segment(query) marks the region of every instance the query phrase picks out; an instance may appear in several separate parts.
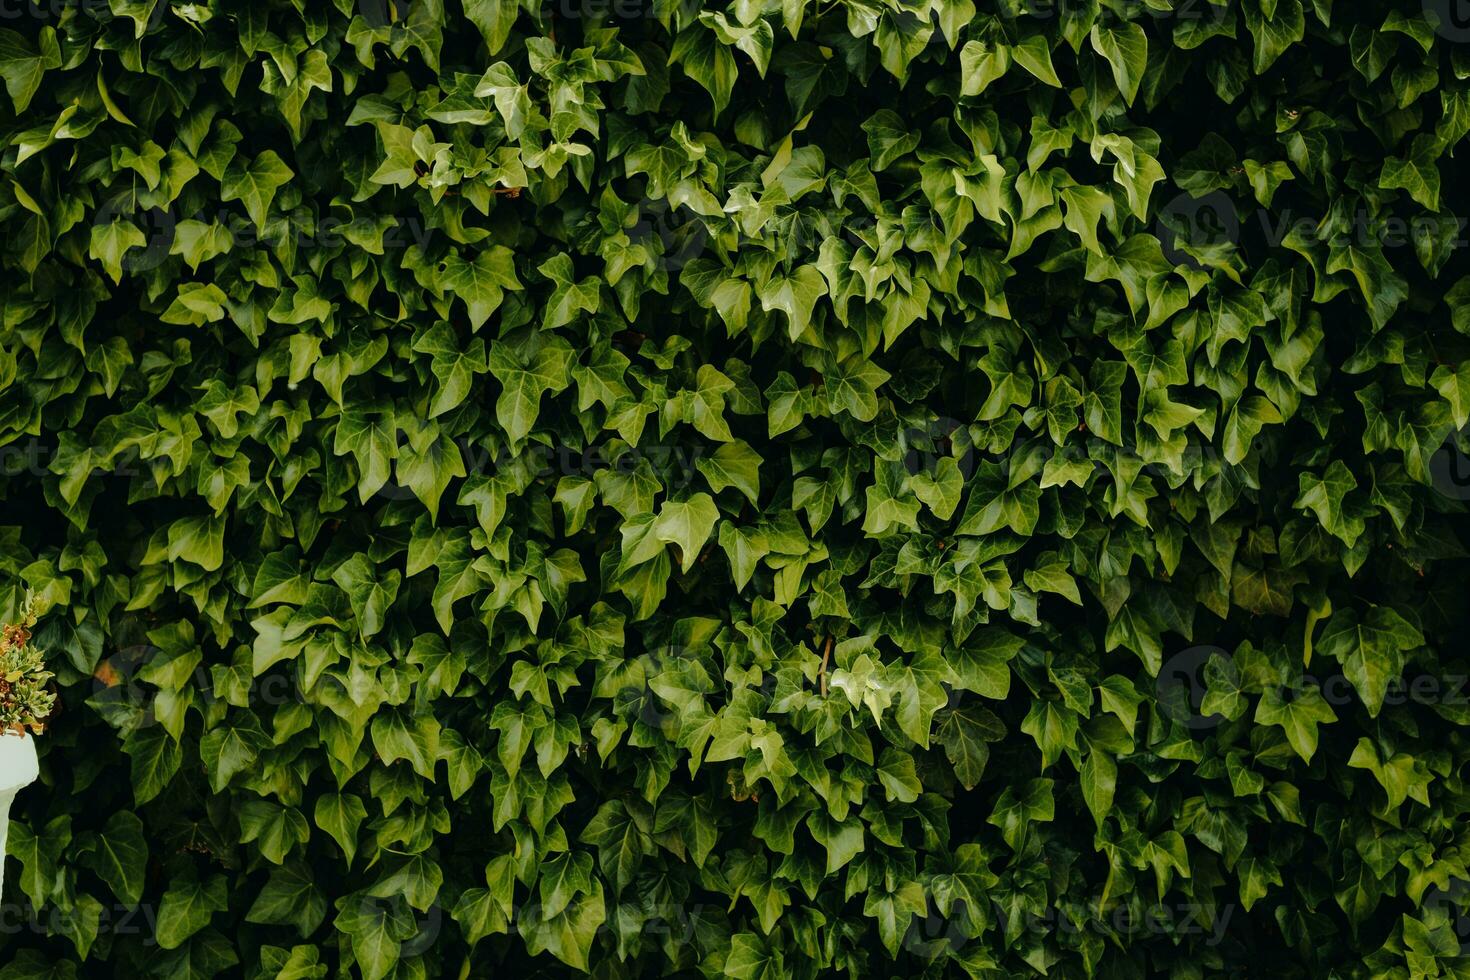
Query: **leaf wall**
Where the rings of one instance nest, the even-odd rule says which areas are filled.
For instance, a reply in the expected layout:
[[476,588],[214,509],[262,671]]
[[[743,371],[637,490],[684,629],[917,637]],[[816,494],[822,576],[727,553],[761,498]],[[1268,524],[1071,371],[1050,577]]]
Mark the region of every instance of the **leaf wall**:
[[1470,278],[1458,168],[1470,122],[1470,25],[1449,0],[1334,5],[1330,0],[733,0],[359,0],[12,0],[0,26],[0,621],[33,589],[51,604],[36,639],[52,652],[61,706],[41,742],[43,777],[14,806],[0,938],[0,978],[653,977],[1248,976],[1422,977],[1470,973],[1466,501],[1470,499]]

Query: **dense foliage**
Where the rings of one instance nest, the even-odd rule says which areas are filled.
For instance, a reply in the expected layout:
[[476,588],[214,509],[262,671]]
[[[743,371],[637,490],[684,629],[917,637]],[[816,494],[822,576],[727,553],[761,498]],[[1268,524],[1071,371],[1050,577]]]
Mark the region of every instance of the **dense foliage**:
[[1455,166],[1470,128],[1470,28],[1455,0],[1353,4],[1307,0],[739,0],[702,6],[657,0],[5,0],[0,18],[0,622],[16,618],[29,588],[50,607],[35,633],[57,676],[58,707],[40,741],[43,779],[16,800],[0,941],[0,977],[653,977],[1225,976],[1470,976],[1467,589],[1470,273]]

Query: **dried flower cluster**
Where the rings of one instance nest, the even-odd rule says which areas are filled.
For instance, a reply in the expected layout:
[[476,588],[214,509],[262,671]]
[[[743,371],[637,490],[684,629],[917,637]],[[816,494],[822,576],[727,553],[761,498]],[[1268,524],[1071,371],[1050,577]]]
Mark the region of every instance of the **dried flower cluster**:
[[54,675],[45,669],[45,659],[41,650],[30,644],[31,630],[39,614],[38,603],[29,596],[18,622],[0,627],[0,731],[12,731],[41,733],[54,704],[55,694],[46,688]]

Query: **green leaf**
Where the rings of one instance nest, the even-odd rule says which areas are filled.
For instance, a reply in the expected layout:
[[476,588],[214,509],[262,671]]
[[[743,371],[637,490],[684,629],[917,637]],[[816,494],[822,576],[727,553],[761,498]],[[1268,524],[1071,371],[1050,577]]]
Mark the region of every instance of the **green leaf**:
[[986,709],[977,706],[964,709],[958,708],[941,712],[936,736],[954,768],[956,777],[968,791],[980,784],[989,756],[988,743],[1002,740],[1005,731],[998,719]]
[[188,939],[209,924],[215,914],[228,909],[227,881],[223,875],[213,875],[202,883],[190,877],[173,882],[161,901],[155,932],[158,945],[165,949],[177,949]]
[[877,415],[879,404],[876,390],[890,380],[890,374],[871,362],[855,357],[846,362],[834,365],[825,377],[829,399],[834,410],[847,412],[855,419],[862,422],[870,421]]
[[514,254],[504,246],[496,245],[481,251],[469,262],[452,252],[442,260],[436,284],[445,295],[463,301],[468,310],[471,327],[477,331],[501,304],[506,291],[515,291],[523,288],[515,273]]
[[505,45],[520,8],[514,0],[466,0],[463,10],[466,16],[479,30],[483,36],[488,54],[493,55],[498,54]]
[[664,544],[675,544],[679,549],[682,571],[688,574],[720,515],[712,498],[708,494],[698,493],[683,501],[677,502],[665,502],[652,525],[651,532],[657,541]]
[[294,925],[301,936],[306,937],[315,931],[326,915],[326,899],[306,865],[294,862],[271,870],[268,879],[257,895],[245,917],[248,922],[270,925]]
[[1374,606],[1361,616],[1354,609],[1344,609],[1335,613],[1325,626],[1316,647],[1319,652],[1338,661],[1372,716],[1379,715],[1390,683],[1402,673],[1405,654],[1422,646],[1425,641],[1424,635],[1391,607]]
[[720,43],[714,32],[701,23],[693,23],[679,33],[670,50],[668,61],[670,65],[679,64],[686,74],[708,92],[713,102],[715,115],[719,116],[729,103],[738,72],[734,57],[729,48]]
[[371,725],[372,744],[384,763],[389,763],[404,759],[423,778],[432,780],[434,767],[438,757],[439,723],[431,716],[394,710],[381,713],[374,718]]
[[1321,477],[1307,472],[1300,473],[1300,493],[1294,506],[1311,509],[1326,530],[1342,540],[1351,549],[1366,527],[1362,518],[1352,514],[1346,498],[1359,484],[1341,460],[1334,460]]
[[764,459],[745,442],[738,440],[719,446],[711,456],[698,458],[695,462],[696,467],[705,477],[711,489],[716,493],[731,487],[738,489],[753,505],[758,505],[759,487],[759,468]]
[[794,341],[806,334],[810,327],[817,301],[827,293],[827,283],[814,265],[802,265],[792,270],[789,274],[778,272],[765,282],[757,286],[756,293],[765,312],[780,311],[786,315],[789,336]]
[[247,166],[242,157],[236,157],[227,170],[221,182],[221,200],[225,202],[240,201],[259,231],[265,229],[271,203],[280,187],[290,182],[296,175],[273,150],[265,150],[254,158]]
[[54,28],[45,25],[38,33],[35,46],[23,35],[8,28],[0,28],[0,75],[10,96],[17,116],[24,113],[40,86],[45,70],[61,68],[62,60]]
[[1091,28],[1090,39],[1094,50],[1109,62],[1115,83],[1127,103],[1131,104],[1135,99],[1142,81],[1148,58],[1148,39],[1143,29],[1138,23],[1127,23],[1117,26],[1105,26],[1097,23]]
[[496,416],[512,443],[518,444],[528,436],[539,415],[541,398],[544,393],[563,391],[571,382],[570,369],[573,355],[570,345],[556,336],[522,330],[513,340],[509,338],[490,347],[488,369],[502,385],[502,391],[496,403]]
[[1310,685],[1289,689],[1273,685],[1267,687],[1257,705],[1254,720],[1259,723],[1281,727],[1292,749],[1306,762],[1310,762],[1318,747],[1318,725],[1337,721],[1336,715],[1315,686]]
[[361,800],[353,794],[325,793],[317,799],[314,809],[314,819],[316,826],[328,833],[341,847],[349,866],[356,852],[358,829],[367,816],[367,811]]
[[144,822],[131,811],[118,811],[110,816],[101,832],[96,835],[94,847],[87,856],[87,863],[111,890],[124,905],[136,905],[142,898],[149,854],[149,847],[144,835]]

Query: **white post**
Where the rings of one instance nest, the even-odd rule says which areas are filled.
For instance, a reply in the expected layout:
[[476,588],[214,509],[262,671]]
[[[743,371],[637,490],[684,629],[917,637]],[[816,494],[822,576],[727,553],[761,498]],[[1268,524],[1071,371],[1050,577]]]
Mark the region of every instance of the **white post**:
[[0,735],[0,889],[3,889],[4,871],[10,807],[18,791],[36,780],[39,774],[38,761],[34,738],[7,731]]

